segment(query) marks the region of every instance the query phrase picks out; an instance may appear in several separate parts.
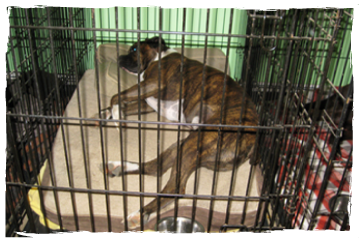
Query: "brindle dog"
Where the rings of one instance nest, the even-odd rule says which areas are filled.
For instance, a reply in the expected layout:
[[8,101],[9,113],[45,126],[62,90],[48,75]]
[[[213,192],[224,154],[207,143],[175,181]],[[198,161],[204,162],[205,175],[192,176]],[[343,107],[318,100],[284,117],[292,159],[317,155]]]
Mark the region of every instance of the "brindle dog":
[[[182,66],[182,55],[168,48],[162,38],[161,43],[161,68],[160,89],[158,89],[158,81],[159,77],[158,62],[159,36],[140,42],[139,50],[137,42],[130,47],[129,54],[119,57],[118,62],[120,67],[131,73],[141,74],[140,91],[141,113],[146,113],[158,111],[169,120],[190,123],[239,125],[241,112],[242,111],[241,125],[250,127],[241,129],[241,136],[237,144],[237,127],[222,127],[220,136],[217,127],[202,127],[199,141],[199,151],[197,150],[198,132],[193,130],[199,127],[194,125],[188,137],[181,141],[180,147],[181,157],[177,168],[177,143],[173,144],[159,156],[161,175],[171,168],[171,176],[161,193],[176,193],[176,187],[177,173],[179,177],[179,193],[184,195],[187,179],[197,168],[203,167],[213,170],[216,162],[218,171],[230,171],[235,163],[239,165],[249,160],[257,160],[251,157],[256,154],[254,147],[256,138],[254,126],[258,125],[258,117],[255,106],[248,95],[243,96],[243,89],[232,79],[217,69],[207,66],[197,61],[184,57]],[[111,98],[111,105],[108,109],[109,117],[116,119],[123,116],[138,114],[138,84],[115,95]],[[138,211],[128,216],[129,225],[131,229],[140,226],[140,215],[143,215],[145,222],[149,217],[149,215],[157,210],[157,200],[155,199],[144,207],[142,214]],[[151,175],[157,175],[157,158],[143,164],[142,174]],[[121,176],[121,161],[109,163],[106,171],[111,176]],[[124,169],[125,174],[140,174],[139,165],[134,162],[125,162]],[[161,208],[170,203],[175,199],[161,197],[160,202]],[[182,82],[182,88],[181,105],[179,102],[179,91]],[[118,96],[121,96],[121,114],[119,113]],[[204,73],[204,93],[202,99],[202,77]],[[158,94],[160,90],[160,104],[162,109],[158,110]],[[181,117],[177,116],[179,105],[181,106]],[[225,86],[224,102],[222,107],[222,94]],[[220,147],[217,157],[217,146],[218,140]],[[195,166],[197,158],[199,158],[199,166]],[[138,55],[140,65],[138,69]],[[202,103],[202,113],[200,110]]]

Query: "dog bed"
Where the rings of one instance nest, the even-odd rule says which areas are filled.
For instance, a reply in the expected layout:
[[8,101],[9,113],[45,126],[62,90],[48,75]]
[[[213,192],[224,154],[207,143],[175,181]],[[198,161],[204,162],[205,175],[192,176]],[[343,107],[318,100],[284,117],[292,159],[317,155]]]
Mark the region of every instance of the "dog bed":
[[[113,122],[108,122],[101,128],[83,122],[82,128],[78,119],[66,119],[63,126],[64,131],[59,127],[52,149],[52,158],[45,163],[41,172],[42,186],[55,186],[59,188],[64,188],[63,191],[42,190],[44,207],[42,209],[38,190],[34,188],[29,194],[32,208],[41,218],[41,222],[47,221],[50,228],[57,229],[61,224],[64,229],[71,231],[76,229],[75,222],[78,222],[80,230],[103,232],[109,231],[108,224],[113,232],[120,232],[124,230],[124,210],[123,195],[108,195],[108,208],[105,194],[100,192],[105,189],[103,172],[99,168],[104,155],[104,161],[120,160],[120,134]],[[147,162],[157,156],[157,126],[153,124],[141,124],[145,129],[140,129],[141,139],[139,148],[139,136],[138,124],[129,124],[123,130],[124,160],[138,162],[140,152],[142,161]],[[90,69],[85,72],[64,113],[64,117],[79,117],[79,106],[81,109],[81,117],[90,118],[98,113],[98,87],[95,69]],[[118,89],[116,44],[103,44],[98,47],[99,71],[99,96],[101,108],[105,108],[109,105],[111,96],[117,93]],[[237,169],[233,196],[245,196],[251,166],[247,162]],[[225,224],[227,200],[214,200],[211,230],[218,232],[221,225]],[[177,126],[171,125],[162,125],[159,143],[161,152],[177,141]],[[210,195],[213,176],[213,172],[204,168],[200,168],[197,194]],[[206,228],[208,224],[210,201],[205,199],[199,199],[196,203],[196,214],[195,219]],[[210,48],[207,53],[207,64],[224,71],[225,67],[226,57],[221,50]],[[231,177],[231,171],[226,172],[219,172],[216,187],[216,195],[228,196]],[[230,215],[228,224],[240,224],[243,208],[245,201],[232,201]],[[178,205],[178,216],[191,217],[192,213],[192,199],[180,198]],[[258,183],[262,185],[262,178],[259,169],[255,168],[248,196],[259,197],[259,190]],[[139,175],[125,175],[126,192],[139,192]],[[137,83],[137,78],[120,69],[121,90],[126,89]],[[157,177],[143,175],[143,186],[146,193],[156,193]],[[248,201],[245,225],[253,225],[258,201]],[[126,208],[128,215],[140,209],[140,196],[127,196],[127,203]],[[185,49],[184,56],[203,62],[204,49]],[[109,191],[122,191],[122,177],[109,178]],[[174,216],[174,203],[161,210],[161,217]],[[187,182],[186,194],[193,194],[194,172]],[[156,215],[152,214],[144,229],[154,230]],[[141,120],[148,121],[157,121],[157,113],[151,113],[141,116]],[[126,54],[130,46],[119,44],[119,54]],[[161,185],[165,186],[170,174],[170,169],[161,178]],[[71,192],[67,191],[68,187],[79,188],[83,192],[75,192],[72,200]],[[150,202],[155,197],[144,197],[144,205]],[[187,128],[182,128],[181,138],[185,138],[187,134]],[[129,116],[127,120],[138,120],[138,116]],[[99,192],[88,195],[88,188]],[[162,117],[161,121],[168,121]],[[68,174],[72,182],[70,185]],[[103,147],[100,145],[103,138]],[[88,178],[85,167],[88,169]],[[179,53],[182,49],[176,49]]]

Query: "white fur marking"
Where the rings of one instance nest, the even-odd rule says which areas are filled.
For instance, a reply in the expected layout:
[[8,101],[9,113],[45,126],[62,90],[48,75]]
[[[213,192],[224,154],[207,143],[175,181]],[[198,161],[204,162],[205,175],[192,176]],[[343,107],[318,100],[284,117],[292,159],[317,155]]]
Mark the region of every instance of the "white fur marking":
[[[198,124],[199,122],[199,116],[195,116],[195,118],[194,116],[191,123],[195,123]],[[193,129],[196,130],[198,129],[198,126],[192,126]]]
[[[141,214],[139,210],[128,215],[127,219],[128,221],[128,225],[129,229],[134,229],[141,226]],[[143,217],[143,223],[146,224],[149,220],[149,214],[144,214]]]
[[[121,117],[119,111],[119,106],[120,105],[117,104],[113,105],[113,106],[111,110],[112,116],[113,119],[117,120],[121,119]],[[114,122],[115,127],[116,126],[118,131],[120,131],[119,127],[120,125],[120,123],[118,122]]]
[[[130,171],[134,171],[139,170],[139,165],[137,163],[133,163],[125,161],[124,162],[124,171],[126,172]],[[114,167],[112,168],[118,167],[116,166],[121,166],[121,161],[108,161],[109,166],[110,165]]]
[[111,112],[112,110],[112,115],[113,119],[119,119],[119,105],[115,104],[116,105],[113,105]]
[[[160,115],[161,115],[172,121],[178,121],[179,101],[161,100],[160,101]],[[159,112],[158,107],[158,99],[157,99],[153,97],[150,97],[145,99],[148,105],[152,108],[157,112]],[[181,117],[180,122],[186,123],[185,118],[183,111],[183,98],[181,101]]]
[[144,70],[140,75],[140,82],[144,81]]
[[108,164],[111,165],[116,166],[120,166],[121,165],[121,161],[108,161]]
[[134,229],[140,226],[140,214],[139,210],[137,211],[136,211],[128,215],[127,219],[128,221],[128,226],[130,229]]
[[132,171],[139,170],[139,165],[135,163],[125,162],[124,161],[125,165],[125,170],[128,171]]
[[[170,49],[172,48],[168,49],[167,51],[162,51],[161,54],[161,58],[163,58],[168,55],[172,53],[177,52],[175,49]],[[152,60],[155,61],[159,60],[159,54],[157,54],[155,58]]]
[[[161,54],[161,58],[162,58],[172,53],[177,52],[175,49],[169,49],[166,51],[162,51]],[[157,54],[155,58],[151,61],[150,60],[149,64],[153,62],[154,61],[158,61],[159,59],[159,55]],[[134,73],[127,70],[128,69],[123,68],[125,71],[133,75],[138,76],[138,73]],[[143,71],[140,76],[140,81],[143,81],[144,80],[143,75],[144,71]]]
[[111,115],[112,116],[110,111],[108,110],[109,109],[105,110],[105,117],[106,119],[110,119]]

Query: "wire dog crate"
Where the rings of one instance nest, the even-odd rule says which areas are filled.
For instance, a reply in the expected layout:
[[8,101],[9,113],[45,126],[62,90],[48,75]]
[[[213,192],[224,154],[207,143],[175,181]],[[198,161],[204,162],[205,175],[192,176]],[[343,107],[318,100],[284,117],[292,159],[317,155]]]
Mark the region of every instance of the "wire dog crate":
[[[246,231],[259,232],[280,229],[324,229],[349,230],[350,181],[352,170],[352,153],[353,79],[351,61],[351,34],[353,9],[297,9],[270,11],[262,11],[231,9],[164,9],[155,7],[94,9],[49,7],[28,9],[10,8],[10,33],[6,58],[7,75],[6,102],[6,123],[7,137],[6,160],[6,236],[16,236],[18,232],[93,231],[121,232],[130,230],[126,218],[129,213],[142,208],[152,199],[163,197],[174,198],[174,204],[160,210],[146,222],[141,219],[141,225],[137,230],[154,230],[155,224],[163,217],[186,217],[203,225],[206,232]],[[118,132],[113,120],[93,117],[108,105],[111,96],[137,83],[137,79],[121,72],[117,65],[117,57],[128,52],[130,44],[160,35],[169,47],[174,48],[185,56],[213,66],[228,74],[245,89],[256,105],[259,118],[256,134],[259,165],[244,164],[224,173],[202,169],[189,179],[186,193],[161,194],[160,189],[170,175],[150,177],[142,174],[110,178],[95,166],[114,160],[133,158],[142,163],[160,155],[169,145],[176,143],[190,131],[180,124],[170,123],[155,114],[139,115],[126,121],[127,125]]]

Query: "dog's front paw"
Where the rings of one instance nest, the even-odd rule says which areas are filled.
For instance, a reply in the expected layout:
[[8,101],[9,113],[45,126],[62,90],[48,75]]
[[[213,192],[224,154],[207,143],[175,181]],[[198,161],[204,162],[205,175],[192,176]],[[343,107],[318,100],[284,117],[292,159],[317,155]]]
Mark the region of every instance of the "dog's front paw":
[[[116,104],[111,107],[111,111],[112,119],[116,120],[120,120],[120,119],[124,118],[124,113],[119,109],[119,105]],[[118,122],[114,122],[115,125],[118,129],[119,130],[120,123]],[[127,124],[123,123],[122,122],[122,126],[124,126]]]
[[[118,176],[120,176],[122,173],[121,167],[122,169],[122,167],[120,162],[115,162],[109,161],[108,164],[105,164],[105,174],[111,177]],[[103,165],[102,163],[98,166],[101,171],[103,171]]]
[[[135,229],[141,226],[141,215],[139,210],[135,212],[134,212],[129,215],[128,215],[127,219],[128,223],[128,228],[131,229]],[[144,224],[148,221],[149,217],[149,215],[147,214],[143,216],[143,222]]]
[[[107,108],[102,110],[101,111],[101,112],[96,114],[92,116],[91,115],[91,119],[111,119],[112,115],[110,109],[111,108]],[[94,122],[95,126],[99,126],[99,120],[95,120]]]

